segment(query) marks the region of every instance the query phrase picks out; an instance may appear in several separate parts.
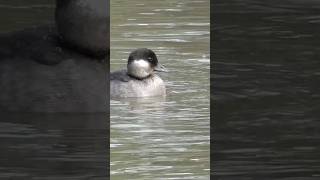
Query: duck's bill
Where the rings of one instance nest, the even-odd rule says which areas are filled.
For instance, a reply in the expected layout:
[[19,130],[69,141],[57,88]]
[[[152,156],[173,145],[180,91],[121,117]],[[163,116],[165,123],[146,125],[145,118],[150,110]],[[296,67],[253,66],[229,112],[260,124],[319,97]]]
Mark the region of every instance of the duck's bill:
[[168,71],[164,66],[159,63],[158,64],[155,68],[154,70],[160,72],[168,72]]

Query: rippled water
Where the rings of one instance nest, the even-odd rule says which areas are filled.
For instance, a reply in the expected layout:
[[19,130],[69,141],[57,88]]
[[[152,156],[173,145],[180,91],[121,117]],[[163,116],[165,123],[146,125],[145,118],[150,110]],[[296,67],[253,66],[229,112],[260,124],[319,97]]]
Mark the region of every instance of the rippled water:
[[319,143],[320,138],[319,113],[318,109],[320,97],[319,74],[319,50],[320,2],[311,0],[304,1],[300,0],[269,1],[255,0],[231,0],[226,3],[222,0],[218,0],[214,4],[212,12],[214,22],[212,28],[214,39],[212,49],[214,63],[212,71],[213,75],[212,91],[213,113],[214,121],[212,155],[213,175],[214,179],[247,180],[256,179],[315,180],[320,178]]
[[155,98],[116,100],[111,100],[111,179],[209,179],[209,135],[210,129],[209,124],[209,72],[210,68],[209,55],[209,0],[202,1],[188,0],[172,0],[158,1],[136,0],[132,1],[114,0],[111,4],[111,70],[125,68],[128,55],[132,50],[141,47],[146,47],[155,51],[160,62],[169,69],[169,73],[159,74],[166,83],[168,94],[166,98]]
[[39,180],[72,179],[85,179],[100,180],[105,179],[108,174],[108,153],[107,144],[109,139],[106,135],[108,132],[106,127],[109,125],[106,119],[105,113],[97,114],[5,114],[1,113],[0,132],[0,138],[1,142],[0,149],[0,179],[6,180],[9,179],[22,180],[26,179]]

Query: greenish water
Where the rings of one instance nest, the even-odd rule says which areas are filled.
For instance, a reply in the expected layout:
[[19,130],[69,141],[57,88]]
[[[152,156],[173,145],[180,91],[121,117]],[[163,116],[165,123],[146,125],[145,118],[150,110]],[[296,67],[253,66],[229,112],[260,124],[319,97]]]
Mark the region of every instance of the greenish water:
[[171,72],[159,74],[166,83],[168,94],[166,98],[131,99],[118,101],[111,100],[111,145],[111,180],[136,179],[209,179],[209,141],[210,137],[209,108],[209,64],[209,27],[210,23],[209,14],[209,0],[202,1],[190,0],[174,0],[158,1],[136,0],[132,1],[114,0],[111,4],[111,71],[125,68],[128,55],[132,50],[141,47],[149,48],[155,51],[160,62]]

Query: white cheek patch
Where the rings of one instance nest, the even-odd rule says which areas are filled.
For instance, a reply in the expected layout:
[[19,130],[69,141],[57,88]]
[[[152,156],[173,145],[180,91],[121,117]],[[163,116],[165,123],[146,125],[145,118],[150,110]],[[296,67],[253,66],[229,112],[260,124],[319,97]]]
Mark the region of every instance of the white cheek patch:
[[142,59],[138,59],[140,60],[136,60],[132,61],[128,67],[128,73],[132,75],[139,78],[143,78],[148,76],[152,73],[152,69],[149,62],[146,61]]
[[136,68],[149,69],[150,68],[150,64],[146,61],[141,59],[137,60],[135,60],[132,62],[134,66],[138,67]]

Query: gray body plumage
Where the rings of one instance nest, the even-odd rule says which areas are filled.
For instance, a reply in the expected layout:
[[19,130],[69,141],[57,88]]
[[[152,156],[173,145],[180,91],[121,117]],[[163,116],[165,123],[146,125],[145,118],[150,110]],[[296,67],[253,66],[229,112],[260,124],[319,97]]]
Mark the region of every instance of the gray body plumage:
[[150,75],[148,78],[142,79],[137,79],[132,77],[128,75],[126,70],[119,70],[121,71],[117,71],[110,74],[110,97],[113,98],[122,98],[139,97],[166,96],[166,90],[165,85],[163,81],[158,75],[154,74]]

